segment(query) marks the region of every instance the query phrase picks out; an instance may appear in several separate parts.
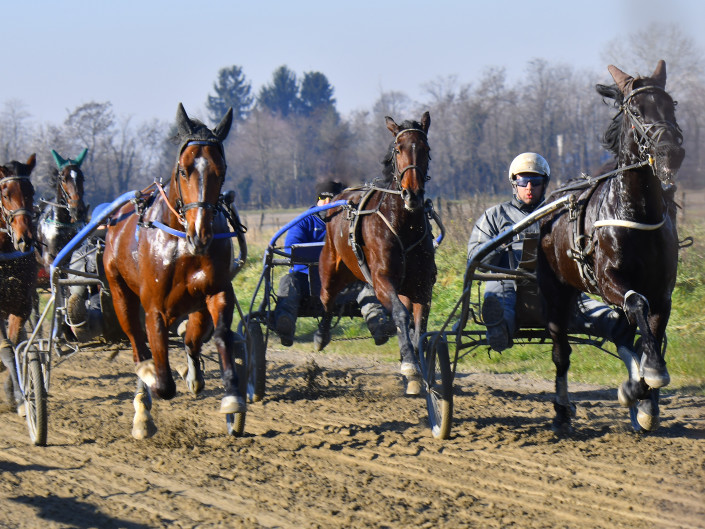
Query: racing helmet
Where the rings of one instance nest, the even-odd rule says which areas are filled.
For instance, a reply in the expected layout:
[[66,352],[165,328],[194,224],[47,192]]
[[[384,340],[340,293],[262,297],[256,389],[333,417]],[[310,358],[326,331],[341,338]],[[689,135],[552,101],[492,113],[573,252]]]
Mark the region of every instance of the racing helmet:
[[548,162],[539,154],[531,152],[527,152],[519,155],[511,162],[509,169],[508,175],[510,183],[514,185],[517,174],[524,173],[534,173],[545,176],[546,183],[546,187],[550,181],[550,168]]

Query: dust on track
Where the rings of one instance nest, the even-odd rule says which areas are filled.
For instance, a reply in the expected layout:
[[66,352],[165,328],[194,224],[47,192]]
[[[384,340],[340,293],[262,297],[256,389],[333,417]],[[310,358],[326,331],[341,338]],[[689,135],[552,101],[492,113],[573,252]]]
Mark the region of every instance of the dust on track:
[[396,367],[373,359],[270,349],[268,353],[268,395],[263,402],[249,405],[244,438],[229,437],[217,409],[222,392],[215,362],[206,361],[207,388],[197,399],[189,394],[182,380],[176,381],[180,392],[173,401],[155,401],[154,415],[159,431],[153,439],[137,442],[130,437],[134,381],[130,353],[122,350],[112,362],[107,351],[83,352],[69,359],[52,371],[48,447],[31,446],[25,423],[5,405],[0,411],[3,433],[0,442],[0,527],[36,528],[269,527],[295,528],[340,527],[617,528],[622,527],[705,528],[705,397],[674,393],[662,397],[662,427],[651,436],[632,433],[626,412],[617,404],[615,389],[573,384],[572,396],[579,408],[572,436],[557,438],[549,428],[553,414],[551,382],[518,376],[458,373],[452,438],[443,442],[433,439],[428,428],[424,399],[404,397]]

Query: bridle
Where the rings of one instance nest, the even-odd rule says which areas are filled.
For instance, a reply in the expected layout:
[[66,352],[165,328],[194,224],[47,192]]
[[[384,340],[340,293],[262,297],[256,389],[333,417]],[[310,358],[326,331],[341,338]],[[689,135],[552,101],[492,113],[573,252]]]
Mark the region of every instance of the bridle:
[[[4,200],[0,198],[0,218],[5,222],[5,228],[0,228],[0,232],[7,233],[10,237],[14,247],[16,242],[14,231],[11,228],[11,224],[16,216],[24,215],[28,217],[30,222],[30,226],[34,215],[32,210],[25,207],[9,210],[5,205]],[[12,175],[0,178],[0,186],[8,182],[17,181],[21,182],[26,181],[31,185],[30,177],[25,175]]]
[[[181,179],[188,176],[177,158],[176,171],[176,180],[178,196],[175,206],[175,210],[172,209],[182,226],[186,229],[188,224],[185,217],[185,212],[191,209],[199,208],[202,209],[219,211],[221,207],[219,201],[215,203],[199,201],[184,203],[182,187],[181,186]],[[211,146],[215,145],[219,147],[223,160],[224,167],[225,165],[225,158],[222,145],[219,141],[197,140],[192,140],[185,143],[179,154],[179,158],[185,148],[192,145],[207,145]],[[169,202],[166,203],[170,206]]]
[[634,113],[631,109],[629,104],[632,98],[637,95],[649,91],[654,91],[664,95],[672,100],[674,107],[676,103],[664,89],[655,85],[650,85],[634,89],[625,97],[620,109],[626,116],[632,129],[634,142],[638,147],[640,160],[648,158],[649,152],[658,146],[664,132],[670,131],[680,147],[683,141],[682,131],[677,124],[666,120],[657,121],[652,123],[645,123],[643,119]]
[[[80,199],[72,199],[70,193],[65,188],[63,184],[65,182],[70,178],[73,180],[75,186],[77,187],[77,180],[78,172],[70,169],[69,177],[63,177],[61,173],[57,174],[58,186],[61,192],[61,197],[58,206],[65,208],[71,213],[72,208],[76,210],[77,216],[73,221],[81,221],[84,219],[78,218]],[[76,176],[71,175],[73,172]]]
[[[413,155],[414,159],[414,163],[405,167],[400,171],[397,165],[396,155],[400,153],[398,146],[398,139],[404,134],[410,132],[419,132],[427,143],[427,135],[422,129],[414,128],[410,128],[408,129],[404,129],[397,133],[392,148],[392,163],[394,171],[393,176],[394,183],[398,191],[402,190],[401,183],[406,172],[412,169],[418,170],[419,168],[415,161],[416,155],[415,142],[412,146]],[[423,182],[427,182],[432,178],[425,172],[422,178]],[[429,153],[429,162],[431,158]]]

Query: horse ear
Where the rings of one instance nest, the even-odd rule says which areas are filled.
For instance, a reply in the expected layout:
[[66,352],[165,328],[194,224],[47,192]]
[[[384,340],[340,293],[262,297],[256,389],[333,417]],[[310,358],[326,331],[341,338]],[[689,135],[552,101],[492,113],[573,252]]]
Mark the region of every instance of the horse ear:
[[31,172],[34,168],[36,164],[36,153],[33,153],[28,159],[26,163],[27,167],[28,165],[30,174]]
[[431,121],[430,114],[427,110],[423,115],[421,119],[421,124],[423,129],[425,133],[427,133],[430,126]]
[[82,151],[75,160],[75,164],[79,167],[80,167],[89,149],[85,148]]
[[389,130],[395,135],[399,133],[400,130],[399,127],[391,117],[387,116],[385,116],[386,125],[388,129]]
[[659,61],[651,77],[660,87],[665,89],[666,81],[666,64],[664,60],[659,60]]
[[51,152],[58,169],[61,170],[62,166],[66,164],[67,160],[63,159],[56,151],[52,149]]
[[221,121],[213,130],[214,135],[216,136],[221,143],[225,140],[229,133],[232,124],[233,116],[233,110],[231,106]]
[[611,75],[616,83],[620,90],[624,93],[627,85],[633,78],[629,75],[625,73],[615,66],[613,65],[609,65],[608,70]]
[[194,130],[194,126],[187,114],[181,102],[180,101],[177,108],[176,123],[179,134],[179,136],[185,137],[193,134]]

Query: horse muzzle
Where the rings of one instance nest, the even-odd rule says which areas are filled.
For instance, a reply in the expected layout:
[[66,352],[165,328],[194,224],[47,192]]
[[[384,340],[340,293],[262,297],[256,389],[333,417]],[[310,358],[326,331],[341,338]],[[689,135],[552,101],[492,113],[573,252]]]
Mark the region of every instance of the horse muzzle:
[[406,188],[401,190],[401,197],[403,200],[405,209],[412,211],[417,211],[423,206],[424,202],[424,194],[423,190],[416,193]]
[[685,154],[685,150],[678,145],[667,145],[657,149],[654,154],[654,171],[661,181],[668,184],[672,183],[684,159]]

